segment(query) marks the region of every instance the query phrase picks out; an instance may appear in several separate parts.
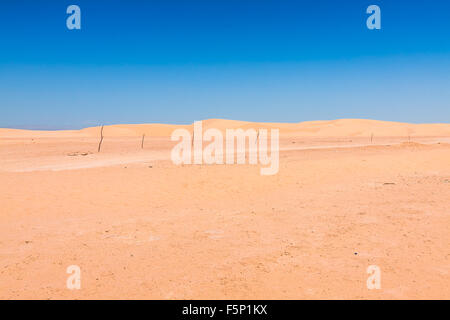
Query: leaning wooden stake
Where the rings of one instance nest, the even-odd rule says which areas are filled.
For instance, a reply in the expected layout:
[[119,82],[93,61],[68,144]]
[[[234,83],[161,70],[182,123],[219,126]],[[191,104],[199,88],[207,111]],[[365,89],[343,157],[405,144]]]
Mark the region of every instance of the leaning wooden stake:
[[373,141],[373,132],[371,135],[371,144]]
[[141,149],[143,149],[144,145],[145,134],[143,134],[141,144]]
[[255,144],[256,145],[258,141],[259,137],[259,135],[260,131],[258,130],[256,139]]
[[104,126],[102,126],[101,129],[101,136],[100,141],[98,147],[98,151],[99,153],[101,149],[101,145],[103,140],[103,130]]

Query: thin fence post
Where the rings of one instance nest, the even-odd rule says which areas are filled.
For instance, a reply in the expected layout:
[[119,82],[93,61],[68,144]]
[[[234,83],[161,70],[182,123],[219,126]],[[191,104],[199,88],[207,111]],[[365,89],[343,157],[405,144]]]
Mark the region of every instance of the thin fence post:
[[98,151],[99,153],[101,149],[101,145],[103,140],[103,132],[104,126],[102,126],[101,129],[101,136],[98,147]]

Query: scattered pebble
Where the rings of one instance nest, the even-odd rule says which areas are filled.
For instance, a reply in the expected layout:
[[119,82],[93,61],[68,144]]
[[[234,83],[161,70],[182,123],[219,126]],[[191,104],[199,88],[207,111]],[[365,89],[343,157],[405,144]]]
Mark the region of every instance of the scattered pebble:
[[75,152],[67,154],[69,156],[86,156],[90,153],[84,152]]

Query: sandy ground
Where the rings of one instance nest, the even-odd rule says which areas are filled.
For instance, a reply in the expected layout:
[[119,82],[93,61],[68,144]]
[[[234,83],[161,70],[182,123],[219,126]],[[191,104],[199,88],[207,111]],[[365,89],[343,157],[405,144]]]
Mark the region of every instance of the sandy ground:
[[[450,299],[450,125],[414,125],[354,120],[341,120],[334,122],[318,122],[289,125],[254,124],[255,127],[281,127],[280,173],[272,176],[261,176],[259,165],[191,165],[175,166],[170,160],[171,141],[167,138],[174,126],[155,125],[106,127],[102,151],[97,153],[98,127],[79,131],[41,132],[0,129],[0,299],[362,299]],[[66,289],[67,269],[71,264],[81,267],[81,290]],[[378,265],[381,271],[381,290],[367,290],[368,265]],[[209,120],[210,127],[248,127],[249,123]],[[140,135],[147,133],[144,149],[140,149]]]

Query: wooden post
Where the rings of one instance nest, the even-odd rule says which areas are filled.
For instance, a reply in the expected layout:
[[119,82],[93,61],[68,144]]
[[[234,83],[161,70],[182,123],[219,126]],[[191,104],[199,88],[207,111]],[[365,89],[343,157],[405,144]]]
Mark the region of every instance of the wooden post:
[[371,135],[371,144],[373,141],[373,132]]
[[98,147],[98,151],[99,153],[101,149],[101,145],[103,140],[103,132],[104,126],[102,126],[101,129],[101,136],[100,141]]
[[141,144],[141,149],[143,149],[144,145],[145,134],[143,134]]

